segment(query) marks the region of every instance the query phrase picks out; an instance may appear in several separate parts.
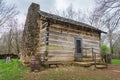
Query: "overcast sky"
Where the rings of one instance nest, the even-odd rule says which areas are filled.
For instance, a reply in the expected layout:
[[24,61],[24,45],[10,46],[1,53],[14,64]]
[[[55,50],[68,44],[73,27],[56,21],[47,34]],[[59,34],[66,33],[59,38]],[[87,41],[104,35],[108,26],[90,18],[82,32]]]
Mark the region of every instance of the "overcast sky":
[[18,14],[19,21],[24,23],[25,21],[26,16],[28,7],[29,7],[32,2],[34,2],[40,4],[40,9],[47,12],[51,11],[55,9],[62,10],[66,8],[72,3],[73,7],[77,10],[80,9],[84,12],[85,11],[89,11],[93,9],[95,4],[94,1],[95,0],[6,0],[8,4],[15,4],[20,12],[19,16]]

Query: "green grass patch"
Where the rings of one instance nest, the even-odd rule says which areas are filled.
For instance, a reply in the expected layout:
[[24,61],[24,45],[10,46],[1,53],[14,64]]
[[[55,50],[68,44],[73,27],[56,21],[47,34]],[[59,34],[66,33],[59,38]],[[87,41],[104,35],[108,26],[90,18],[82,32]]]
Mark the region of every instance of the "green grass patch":
[[23,67],[21,63],[20,63],[18,59],[11,59],[10,63],[6,63],[5,60],[6,59],[0,59],[0,80],[21,80],[21,76],[27,71],[27,68]]
[[115,64],[120,65],[120,59],[112,59],[112,64]]

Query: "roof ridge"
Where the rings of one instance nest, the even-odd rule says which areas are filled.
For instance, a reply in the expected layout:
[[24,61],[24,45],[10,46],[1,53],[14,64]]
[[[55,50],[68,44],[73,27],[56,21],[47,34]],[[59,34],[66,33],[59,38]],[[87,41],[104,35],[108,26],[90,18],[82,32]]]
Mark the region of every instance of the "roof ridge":
[[71,19],[57,15],[50,13],[46,13],[48,12],[42,11],[40,9],[40,13],[39,11],[40,15],[45,16],[45,17],[54,19],[65,22],[70,23],[76,25],[81,26],[92,29],[99,31],[103,33],[107,33],[95,27],[85,23]]

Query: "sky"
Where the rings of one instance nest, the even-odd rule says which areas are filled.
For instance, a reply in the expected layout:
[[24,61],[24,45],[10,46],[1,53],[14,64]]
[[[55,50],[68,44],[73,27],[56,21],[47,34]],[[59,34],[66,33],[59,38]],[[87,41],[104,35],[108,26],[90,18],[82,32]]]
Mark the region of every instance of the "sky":
[[91,11],[94,7],[95,5],[94,0],[6,0],[7,4],[10,5],[15,4],[20,13],[17,15],[17,16],[19,20],[19,22],[23,23],[24,24],[26,17],[28,9],[28,8],[32,2],[36,3],[40,5],[40,10],[44,11],[49,12],[55,9],[59,10],[63,10],[67,8],[70,4],[72,4],[74,9],[79,10],[80,8],[82,12],[84,12]]

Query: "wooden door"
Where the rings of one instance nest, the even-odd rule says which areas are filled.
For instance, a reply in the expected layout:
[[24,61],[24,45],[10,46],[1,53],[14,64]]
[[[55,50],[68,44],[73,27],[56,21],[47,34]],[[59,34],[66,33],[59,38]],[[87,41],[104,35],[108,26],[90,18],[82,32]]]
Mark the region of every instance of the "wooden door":
[[76,54],[75,52],[75,58],[81,58],[82,56],[82,39],[80,38],[75,38],[75,50]]

